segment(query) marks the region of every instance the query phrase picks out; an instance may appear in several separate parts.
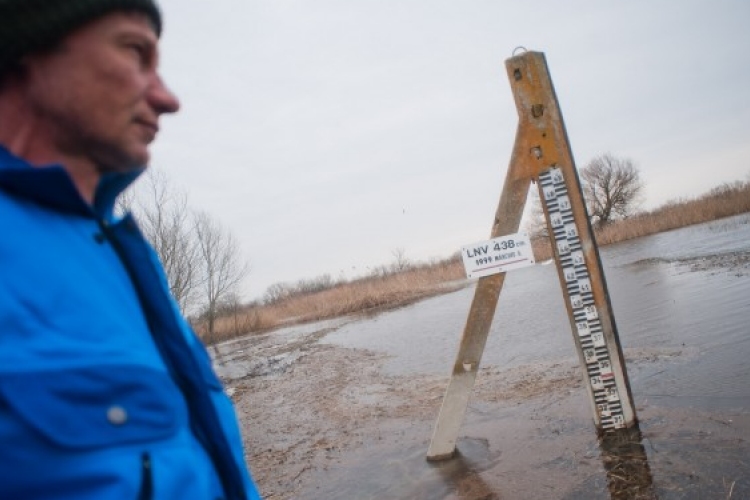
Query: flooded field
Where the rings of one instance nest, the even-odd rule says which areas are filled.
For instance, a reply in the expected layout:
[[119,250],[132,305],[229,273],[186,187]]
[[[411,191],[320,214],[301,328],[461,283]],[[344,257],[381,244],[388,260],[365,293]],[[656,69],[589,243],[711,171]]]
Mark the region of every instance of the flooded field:
[[215,365],[239,409],[253,473],[267,499],[409,499],[750,498],[750,216],[743,215],[603,248],[601,254],[642,431],[615,442],[598,441],[554,265],[540,265],[511,273],[506,279],[454,460],[428,464],[425,456],[473,294],[473,286],[370,318],[343,318],[240,339],[220,345]]

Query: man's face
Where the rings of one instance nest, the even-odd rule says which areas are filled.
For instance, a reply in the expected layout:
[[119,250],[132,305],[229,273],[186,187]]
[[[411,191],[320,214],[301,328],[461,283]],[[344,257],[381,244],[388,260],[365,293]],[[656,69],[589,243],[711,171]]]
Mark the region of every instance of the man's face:
[[66,37],[59,47],[48,53],[31,55],[27,59],[27,97],[39,126],[35,131],[51,143],[53,148],[67,156],[83,157],[93,162],[100,173],[112,171],[124,171],[147,165],[149,159],[148,145],[153,141],[158,130],[158,119],[161,114],[176,112],[180,106],[178,100],[164,85],[157,71],[158,57],[158,39],[147,16],[137,13],[125,13],[115,12],[83,26]]

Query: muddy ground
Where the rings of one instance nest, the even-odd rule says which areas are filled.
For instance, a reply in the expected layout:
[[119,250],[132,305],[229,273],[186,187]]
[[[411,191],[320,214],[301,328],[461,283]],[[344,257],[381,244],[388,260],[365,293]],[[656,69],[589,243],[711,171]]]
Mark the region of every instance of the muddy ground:
[[[433,376],[397,377],[381,375],[379,368],[384,356],[365,351],[335,347],[310,341],[297,343],[298,350],[265,375],[228,379],[228,389],[238,406],[253,473],[266,499],[316,498],[469,499],[523,498],[609,498],[604,454],[597,443],[577,365],[541,364],[508,371],[489,368],[481,370],[458,447],[461,457],[439,464],[429,464],[424,458],[448,377]],[[660,408],[645,401],[638,409],[651,468],[665,469],[654,487],[647,487],[652,478],[634,478],[637,493],[619,498],[655,498],[695,498],[746,498],[735,493],[750,491],[750,416],[745,412],[716,412]],[[631,363],[669,362],[670,358],[692,355],[685,352],[629,353]],[[291,353],[280,346],[281,356]]]
[[[335,346],[320,341],[326,334],[357,318],[343,318],[308,326],[291,334],[283,331],[239,339],[219,346],[216,366],[238,408],[253,475],[266,499],[434,499],[569,498],[750,498],[750,408],[715,409],[709,406],[686,408],[635,396],[643,439],[630,442],[623,454],[613,452],[597,439],[577,361],[541,362],[505,370],[494,367],[481,369],[458,443],[459,454],[452,460],[431,464],[424,459],[449,375],[436,375],[394,376],[383,372],[384,354]],[[625,350],[630,375],[656,372],[701,356],[695,346],[678,348]],[[680,262],[675,264],[700,270],[722,268],[747,276],[747,255],[739,255],[727,262]]]

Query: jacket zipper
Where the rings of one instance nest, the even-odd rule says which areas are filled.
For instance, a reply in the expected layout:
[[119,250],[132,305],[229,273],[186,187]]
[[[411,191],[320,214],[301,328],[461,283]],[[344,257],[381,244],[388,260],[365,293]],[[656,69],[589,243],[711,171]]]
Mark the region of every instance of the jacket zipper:
[[143,453],[141,456],[141,485],[138,500],[152,500],[153,496],[153,477],[151,459],[149,453]]

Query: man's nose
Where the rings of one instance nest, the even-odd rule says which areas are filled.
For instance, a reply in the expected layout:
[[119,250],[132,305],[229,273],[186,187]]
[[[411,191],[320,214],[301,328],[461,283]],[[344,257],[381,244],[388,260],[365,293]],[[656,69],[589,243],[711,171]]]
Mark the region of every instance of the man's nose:
[[164,83],[160,75],[154,74],[153,79],[148,92],[148,100],[151,105],[159,114],[168,113],[174,113],[178,111],[180,107],[180,103],[177,97]]

